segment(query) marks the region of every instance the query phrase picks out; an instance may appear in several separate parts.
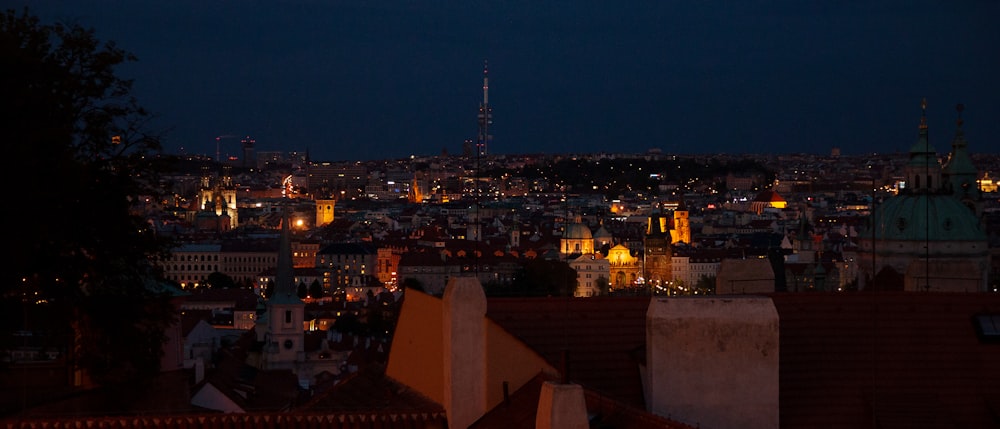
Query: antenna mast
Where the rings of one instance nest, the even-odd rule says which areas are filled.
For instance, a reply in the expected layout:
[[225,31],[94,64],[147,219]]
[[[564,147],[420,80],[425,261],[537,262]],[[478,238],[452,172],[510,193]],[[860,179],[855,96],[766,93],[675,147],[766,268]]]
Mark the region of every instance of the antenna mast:
[[488,96],[488,63],[484,59],[483,76],[483,100],[479,106],[478,119],[479,130],[477,142],[477,155],[487,155],[489,141],[492,140],[489,129],[492,124],[492,108],[489,103]]

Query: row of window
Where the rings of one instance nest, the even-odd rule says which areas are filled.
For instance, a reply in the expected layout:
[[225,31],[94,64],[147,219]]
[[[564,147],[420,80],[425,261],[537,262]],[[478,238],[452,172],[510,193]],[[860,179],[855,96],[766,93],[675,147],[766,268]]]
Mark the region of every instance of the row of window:
[[219,254],[174,254],[174,262],[197,261],[219,261]]
[[219,265],[195,265],[174,265],[170,267],[169,271],[173,273],[192,272],[198,271],[201,272],[212,272],[219,271]]
[[[227,256],[223,258],[223,262],[246,263],[272,263],[277,260],[275,256]],[[175,254],[173,258],[174,262],[193,262],[198,261],[209,262],[213,261],[218,262],[220,254]]]

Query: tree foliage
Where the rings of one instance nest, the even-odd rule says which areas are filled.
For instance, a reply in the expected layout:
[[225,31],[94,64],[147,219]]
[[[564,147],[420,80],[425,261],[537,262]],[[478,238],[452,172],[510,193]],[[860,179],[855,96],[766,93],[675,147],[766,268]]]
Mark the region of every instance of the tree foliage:
[[308,295],[308,289],[307,285],[303,282],[301,282],[297,285],[296,294],[298,298],[303,299],[307,297]]
[[713,275],[709,276],[703,275],[697,281],[694,287],[696,294],[703,295],[710,295],[715,294],[716,286],[717,276]]
[[324,291],[322,285],[318,279],[314,279],[309,286],[309,296],[316,299],[324,297]]
[[231,277],[221,272],[216,271],[209,274],[206,279],[205,282],[210,289],[230,289],[237,288],[238,286],[235,280]]
[[504,285],[488,285],[485,292],[489,296],[572,296],[577,286],[577,272],[571,268],[567,262],[558,260],[549,260],[538,258],[526,262],[510,284]]
[[[157,371],[164,329],[173,316],[166,298],[155,289],[159,284],[151,259],[165,254],[171,246],[157,236],[146,221],[132,209],[142,202],[157,199],[155,154],[160,148],[159,139],[145,130],[151,115],[140,107],[131,93],[131,81],[117,77],[115,68],[136,58],[110,42],[99,42],[93,31],[76,25],[42,24],[27,8],[22,11],[6,10],[0,17],[0,116],[4,117],[8,154],[13,163],[7,183],[17,183],[19,205],[30,210],[12,232],[14,250],[3,296],[10,319],[44,309],[45,323],[63,327],[61,334],[72,362],[88,370],[93,379],[103,383],[131,382]],[[4,324],[4,330],[26,324],[19,320]]]

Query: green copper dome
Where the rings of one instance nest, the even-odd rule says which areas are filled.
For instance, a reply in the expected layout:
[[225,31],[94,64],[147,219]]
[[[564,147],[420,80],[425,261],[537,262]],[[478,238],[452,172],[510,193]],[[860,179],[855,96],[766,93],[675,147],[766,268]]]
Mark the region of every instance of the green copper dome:
[[[887,200],[877,208],[874,218],[875,240],[940,241],[986,241],[987,237],[971,209],[949,195],[935,194],[911,194],[909,195],[898,195]],[[868,238],[872,237],[871,224],[861,236]]]
[[580,223],[569,223],[566,227],[564,238],[569,239],[593,239],[592,233],[589,228],[585,225]]

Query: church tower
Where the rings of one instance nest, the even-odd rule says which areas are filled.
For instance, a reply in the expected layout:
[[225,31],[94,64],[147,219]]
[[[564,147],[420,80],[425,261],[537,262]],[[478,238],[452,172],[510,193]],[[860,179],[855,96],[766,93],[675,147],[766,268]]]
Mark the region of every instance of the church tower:
[[659,211],[650,215],[646,234],[644,238],[644,272],[645,280],[655,292],[655,288],[665,284],[671,280],[671,262],[670,235],[665,217]]
[[942,169],[943,178],[946,190],[950,191],[952,195],[975,212],[978,218],[983,213],[982,200],[978,184],[978,171],[972,161],[967,149],[967,145],[962,128],[963,122],[961,116],[964,106],[960,104],[956,106],[958,114],[956,134],[952,141],[952,149]]
[[906,180],[902,193],[919,194],[931,193],[942,186],[942,170],[937,158],[936,151],[929,143],[926,110],[927,103],[924,99],[921,104],[922,112],[919,128],[919,134],[917,142],[910,150],[910,159],[904,168]]
[[509,233],[509,242],[510,248],[515,249],[519,249],[521,245],[520,240],[520,223],[515,215],[515,217],[512,226],[508,233]]
[[686,244],[691,244],[691,231],[688,217],[689,215],[686,205],[682,198],[678,206],[673,212],[673,229],[670,230],[671,240],[671,244],[676,244],[682,242]]
[[232,179],[232,167],[228,165],[224,165],[220,182],[217,187],[216,193],[218,201],[221,203],[217,205],[217,215],[221,216],[225,215],[229,217],[230,223],[230,229],[238,227],[237,190]]
[[287,204],[283,209],[281,233],[276,271],[276,277],[273,294],[266,302],[266,327],[264,342],[263,361],[264,369],[296,369],[298,364],[304,362],[305,357],[304,340],[304,303],[298,296],[294,276],[290,234],[288,209]]
[[233,183],[231,173],[231,167],[227,165],[223,167],[223,174],[214,181],[207,168],[203,168],[201,182],[201,188],[199,191],[199,210],[214,210],[216,216],[228,218],[229,224],[227,230],[238,227],[237,190]]
[[333,222],[334,221],[335,207],[335,199],[318,199],[315,201],[316,207],[316,227],[324,226]]

